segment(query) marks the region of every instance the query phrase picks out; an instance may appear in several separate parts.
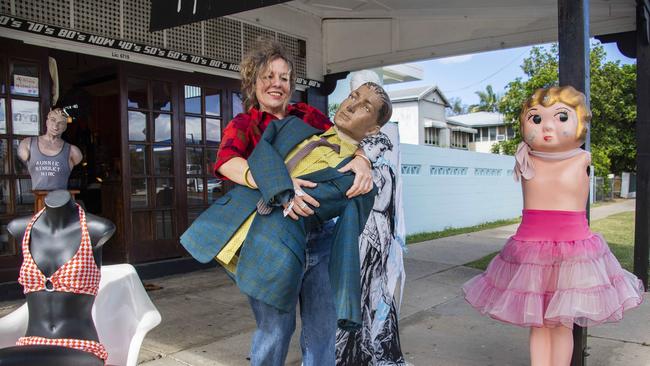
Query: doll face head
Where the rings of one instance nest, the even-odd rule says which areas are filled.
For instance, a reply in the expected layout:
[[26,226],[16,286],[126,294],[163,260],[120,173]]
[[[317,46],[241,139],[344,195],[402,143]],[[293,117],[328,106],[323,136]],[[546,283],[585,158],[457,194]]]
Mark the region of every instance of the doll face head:
[[553,87],[546,89],[539,89],[523,104],[520,119],[521,134],[525,142],[534,150],[548,152],[566,151],[581,146],[586,135],[587,126],[591,119],[591,115],[584,94],[569,86]]
[[523,138],[533,150],[547,152],[557,152],[569,150],[579,147],[582,143],[581,139],[577,138],[578,119],[575,110],[563,103],[556,103],[546,107],[539,105],[529,108],[526,112],[523,122]]

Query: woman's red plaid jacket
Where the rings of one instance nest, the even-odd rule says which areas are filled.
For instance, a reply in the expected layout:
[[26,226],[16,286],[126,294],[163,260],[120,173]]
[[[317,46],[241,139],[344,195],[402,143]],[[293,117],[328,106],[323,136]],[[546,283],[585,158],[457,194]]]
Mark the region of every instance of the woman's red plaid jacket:
[[[277,117],[269,113],[260,111],[253,107],[246,113],[240,113],[231,120],[224,130],[221,143],[217,155],[217,160],[214,166],[214,173],[218,178],[227,179],[227,178],[218,173],[218,169],[226,162],[235,157],[248,158],[256,145],[259,142],[264,131],[271,121],[278,119]],[[319,110],[303,102],[287,106],[287,116],[296,116],[313,127],[323,131],[327,130],[332,126],[332,122]]]

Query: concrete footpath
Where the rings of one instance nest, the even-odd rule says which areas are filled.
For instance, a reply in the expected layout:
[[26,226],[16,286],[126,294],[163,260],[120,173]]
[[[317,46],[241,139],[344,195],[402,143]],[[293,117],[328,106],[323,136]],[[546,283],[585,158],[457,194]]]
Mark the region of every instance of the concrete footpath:
[[[479,315],[462,299],[460,287],[465,281],[481,272],[462,265],[499,250],[516,229],[516,224],[504,227],[450,237],[409,245],[405,260],[407,277],[401,313],[400,328],[402,347],[408,363],[419,366],[449,366],[528,365],[528,329],[506,325]],[[255,324],[246,299],[219,268],[192,273],[166,277],[146,282],[161,286],[161,290],[148,292],[162,314],[163,323],[147,335],[140,354],[140,365],[157,366],[249,365],[246,358]],[[624,366],[650,366],[650,296],[646,295],[646,300],[640,308],[628,312],[622,322],[589,329],[587,366],[619,365]],[[592,219],[598,219],[620,212],[634,210],[634,200],[628,200],[592,209]],[[296,335],[294,337],[287,364],[300,366],[300,353]],[[6,313],[14,304],[0,302],[0,314]]]

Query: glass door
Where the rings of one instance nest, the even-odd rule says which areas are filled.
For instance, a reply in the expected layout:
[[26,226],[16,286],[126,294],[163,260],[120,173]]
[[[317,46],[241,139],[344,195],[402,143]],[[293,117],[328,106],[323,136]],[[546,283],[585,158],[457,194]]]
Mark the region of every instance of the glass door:
[[187,222],[188,226],[210,203],[223,194],[224,189],[222,180],[215,177],[213,173],[213,167],[215,162],[217,149],[221,140],[222,117],[221,98],[221,91],[204,87],[185,85],[183,90],[184,96],[184,121],[183,125],[185,140],[185,165],[187,205]]
[[13,41],[0,40],[0,282],[15,281],[18,275],[18,269],[22,260],[20,248],[20,238],[12,238],[7,231],[7,224],[16,217],[32,215],[34,207],[34,196],[32,192],[31,180],[25,163],[18,158],[18,147],[22,139],[38,136],[50,103],[49,86],[49,76],[47,72],[47,54],[45,50],[26,46],[18,49]]
[[173,83],[165,81],[149,80],[130,77],[127,81],[127,114],[128,148],[130,167],[130,212],[132,240],[132,253],[135,261],[139,262],[179,256],[181,252],[176,240],[178,236],[175,186],[175,177],[179,168],[175,162],[177,151],[176,133],[175,129],[176,109],[172,93]]

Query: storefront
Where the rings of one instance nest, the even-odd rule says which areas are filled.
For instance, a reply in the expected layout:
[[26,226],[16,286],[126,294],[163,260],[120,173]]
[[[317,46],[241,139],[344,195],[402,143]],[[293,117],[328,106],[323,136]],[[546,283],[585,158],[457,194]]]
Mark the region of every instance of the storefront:
[[[214,177],[212,168],[225,124],[242,109],[237,76],[237,63],[245,48],[253,44],[252,37],[264,33],[287,44],[296,57],[300,89],[293,97],[293,101],[320,101],[325,107],[326,99],[314,90],[306,91],[308,85],[318,86],[317,82],[305,79],[306,57],[298,39],[229,19],[207,21],[198,25],[199,29],[230,23],[240,35],[239,53],[229,56],[222,38],[228,34],[204,35],[198,48],[204,50],[202,58],[181,51],[197,46],[181,42],[174,32],[166,33],[159,45],[158,34],[141,34],[149,38],[124,42],[110,36],[110,23],[100,39],[91,37],[91,33],[68,30],[61,25],[48,23],[27,10],[14,8],[15,16],[8,15],[9,9],[0,4],[0,142],[2,162],[0,169],[0,283],[9,286],[16,280],[22,258],[19,241],[7,234],[7,224],[14,218],[32,214],[34,198],[26,166],[16,157],[17,146],[22,139],[45,133],[45,118],[51,106],[66,106],[74,117],[63,137],[82,151],[85,159],[73,170],[69,188],[79,190],[78,198],[90,213],[110,219],[118,226],[115,235],[103,248],[104,263],[125,262],[149,266],[153,262],[174,271],[178,263],[188,263],[187,255],[179,243],[179,237],[193,220],[213,201],[228,189],[229,184]],[[56,2],[46,1],[44,12],[59,14],[50,8]],[[129,20],[128,12],[122,11],[122,19]],[[143,53],[154,49],[157,55]],[[222,56],[222,62],[210,57]],[[28,21],[17,16],[33,17]],[[154,46],[136,42],[147,41]],[[166,68],[168,58],[174,58]],[[166,45],[177,50],[161,47]]]

